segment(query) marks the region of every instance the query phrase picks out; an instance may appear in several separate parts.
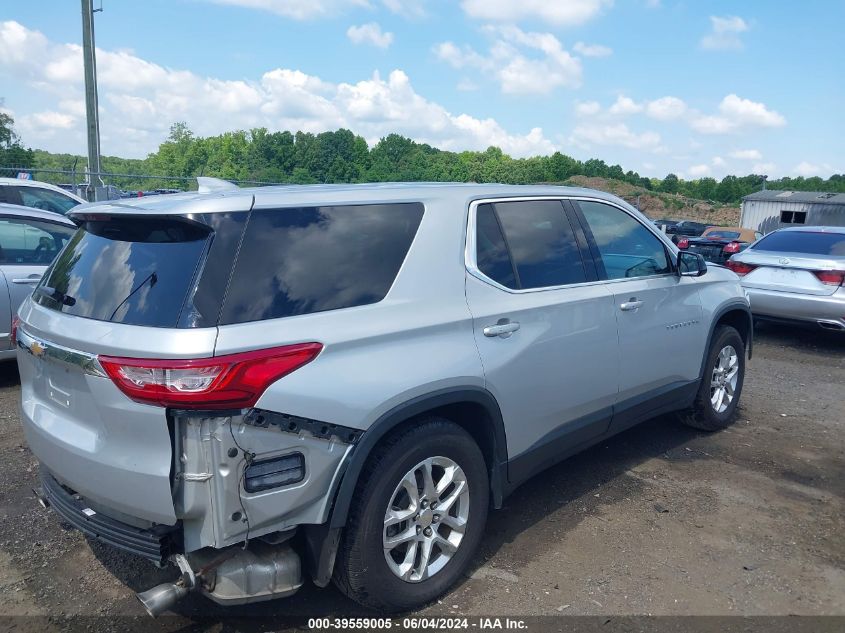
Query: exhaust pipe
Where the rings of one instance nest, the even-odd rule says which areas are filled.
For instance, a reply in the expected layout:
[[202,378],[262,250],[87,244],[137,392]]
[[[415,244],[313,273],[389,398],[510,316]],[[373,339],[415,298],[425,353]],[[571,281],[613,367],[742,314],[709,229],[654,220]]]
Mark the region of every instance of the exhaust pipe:
[[155,617],[169,610],[189,593],[190,589],[181,580],[175,583],[163,583],[146,591],[137,593],[136,596],[150,616]]

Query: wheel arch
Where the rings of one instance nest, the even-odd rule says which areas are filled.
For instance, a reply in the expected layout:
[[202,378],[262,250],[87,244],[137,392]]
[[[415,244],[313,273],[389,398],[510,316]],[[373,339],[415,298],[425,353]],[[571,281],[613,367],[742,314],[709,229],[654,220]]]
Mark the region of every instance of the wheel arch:
[[489,479],[491,504],[496,508],[501,507],[507,484],[507,449],[505,429],[500,409],[494,396],[484,388],[472,386],[443,389],[414,398],[393,408],[378,418],[362,435],[348,461],[342,478],[335,493],[328,521],[324,524],[304,526],[307,559],[313,581],[319,586],[326,586],[332,578],[335,558],[354,494],[363,468],[374,448],[390,435],[410,426],[421,418],[437,415],[448,419],[465,429],[478,444],[485,458]]
[[714,314],[709,331],[700,371],[700,377],[703,377],[707,357],[707,353],[710,348],[716,329],[721,325],[727,325],[735,328],[742,338],[746,349],[748,360],[752,358],[753,344],[753,318],[749,306],[743,302],[733,302],[718,309]]

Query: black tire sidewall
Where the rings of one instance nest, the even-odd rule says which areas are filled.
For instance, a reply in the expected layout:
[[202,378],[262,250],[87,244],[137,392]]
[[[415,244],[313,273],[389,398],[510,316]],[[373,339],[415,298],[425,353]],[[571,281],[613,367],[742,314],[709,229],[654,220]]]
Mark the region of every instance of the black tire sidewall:
[[[388,608],[399,610],[408,609],[427,603],[444,593],[462,574],[475,552],[483,534],[489,501],[489,486],[486,466],[482,453],[469,435],[457,426],[448,423],[443,425],[445,431],[433,436],[420,437],[417,433],[409,434],[393,447],[381,462],[384,467],[369,483],[360,502],[364,504],[358,531],[356,547],[362,548],[361,559],[368,563],[363,575],[370,594],[377,588],[380,602],[385,603]],[[469,488],[470,506],[466,531],[458,550],[444,568],[432,577],[420,582],[412,583],[401,580],[390,570],[384,556],[382,537],[384,514],[394,490],[404,475],[423,460],[435,456],[448,457],[460,466],[465,474]]]
[[[723,326],[716,332],[709,351],[698,399],[699,414],[704,416],[709,423],[717,427],[725,427],[731,422],[737,410],[744,383],[745,367],[745,345],[738,331],[732,327]],[[714,369],[719,354],[726,345],[732,345],[737,353],[739,367],[737,383],[732,402],[722,414],[715,411],[710,400],[710,385]]]

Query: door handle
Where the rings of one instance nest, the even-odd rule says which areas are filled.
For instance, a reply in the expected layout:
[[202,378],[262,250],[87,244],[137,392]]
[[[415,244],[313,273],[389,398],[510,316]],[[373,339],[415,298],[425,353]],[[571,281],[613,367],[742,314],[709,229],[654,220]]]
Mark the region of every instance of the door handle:
[[484,327],[483,332],[484,336],[489,337],[496,337],[507,338],[520,328],[520,323],[502,320],[495,325]]
[[633,296],[629,301],[621,303],[619,308],[623,311],[635,311],[643,305],[643,301],[638,300]]
[[12,282],[16,284],[36,284],[40,281],[41,277],[18,278],[12,279]]

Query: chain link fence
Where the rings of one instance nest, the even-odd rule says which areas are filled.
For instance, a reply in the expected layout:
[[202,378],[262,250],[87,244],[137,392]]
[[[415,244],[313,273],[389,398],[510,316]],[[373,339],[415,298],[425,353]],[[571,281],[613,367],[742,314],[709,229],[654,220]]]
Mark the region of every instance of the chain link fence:
[[[195,177],[172,176],[134,173],[90,172],[86,170],[66,169],[32,168],[9,166],[0,166],[0,177],[6,177],[20,179],[36,180],[53,184],[90,201],[114,199],[196,190],[198,185]],[[228,180],[240,186],[262,186],[275,185],[280,183],[252,180]],[[88,186],[92,179],[93,187]]]

